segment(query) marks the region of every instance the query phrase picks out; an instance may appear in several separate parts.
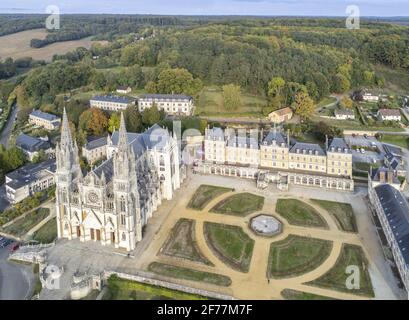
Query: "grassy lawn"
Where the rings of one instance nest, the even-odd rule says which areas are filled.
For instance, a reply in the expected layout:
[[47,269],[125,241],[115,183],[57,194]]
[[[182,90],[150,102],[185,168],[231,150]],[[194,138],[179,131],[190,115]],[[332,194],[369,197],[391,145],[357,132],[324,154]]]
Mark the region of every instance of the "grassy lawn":
[[323,118],[315,116],[311,119],[315,122],[324,122],[330,126],[336,127],[345,130],[359,130],[378,131],[399,132],[403,132],[404,130],[403,128],[399,127],[381,126],[377,125],[367,126],[362,124],[358,119],[352,120],[340,120],[324,118]]
[[208,185],[201,185],[196,191],[195,193],[188,204],[188,208],[194,209],[197,210],[203,210],[206,205],[211,201],[217,197],[225,193],[233,191],[233,189]]
[[185,268],[160,263],[156,262],[152,262],[148,267],[149,271],[153,272],[160,275],[175,278],[203,282],[215,285],[222,286],[226,287],[231,285],[231,280],[229,277],[213,273],[206,272]]
[[324,209],[328,211],[335,220],[339,229],[343,231],[357,233],[358,231],[355,216],[351,205],[346,203],[342,203],[329,201],[312,199],[313,202],[319,205]]
[[284,289],[281,293],[284,299],[289,300],[336,300],[331,298],[323,296],[305,292],[289,289]]
[[166,241],[162,247],[159,253],[165,255],[202,263],[208,265],[212,265],[212,263],[203,255],[198,247],[196,242],[195,231],[195,221],[188,219],[180,219],[175,225],[172,230]]
[[391,144],[404,148],[409,149],[409,138],[408,136],[390,135],[381,135],[383,136],[379,138],[379,141],[386,143]]
[[[368,270],[368,263],[361,247],[354,245],[344,244],[341,253],[332,269],[319,278],[307,284],[330,289],[341,291],[348,293],[373,297],[374,294]],[[346,273],[347,266],[358,266],[360,273],[360,289],[348,289],[346,285],[347,279],[350,275]]]
[[276,205],[276,212],[285,218],[290,224],[300,226],[311,227],[315,227],[328,229],[328,226],[326,222],[318,212],[311,206],[306,203],[296,199],[278,199]]
[[241,228],[236,226],[205,222],[204,226],[204,230],[207,243],[214,253],[225,263],[232,268],[242,272],[248,272],[249,270],[254,244],[254,240],[249,237]]
[[267,273],[269,278],[288,278],[307,273],[315,269],[325,261],[330,254],[332,247],[332,243],[329,241],[292,235],[291,235],[282,241],[272,243],[270,249]]
[[355,162],[354,165],[355,169],[359,170],[368,171],[369,173],[371,166],[374,169],[376,169],[380,167],[380,163],[371,163],[359,162]]
[[234,215],[237,216],[245,216],[251,213],[262,210],[264,203],[264,197],[259,196],[249,193],[239,193],[241,194],[236,194],[229,197],[221,201],[216,206],[211,209],[211,212]]
[[56,218],[54,218],[50,220],[45,224],[38,230],[33,234],[33,240],[35,240],[41,243],[52,243],[57,237],[57,229]]
[[197,295],[182,292],[165,288],[142,283],[118,278],[117,276],[111,276],[108,280],[107,292],[105,294],[102,299],[105,300],[206,300],[208,298]]
[[324,98],[318,103],[316,107],[320,108],[323,107],[331,105],[336,103],[337,99],[333,97],[326,97]]
[[203,116],[211,116],[234,117],[253,117],[264,118],[262,111],[263,106],[267,104],[267,100],[265,98],[245,93],[242,93],[242,105],[236,110],[226,110],[223,104],[223,99],[222,92],[221,88],[217,87],[205,87],[200,94],[197,104],[196,114]]
[[18,220],[5,228],[1,229],[6,233],[8,233],[18,237],[20,237],[24,235],[30,230],[44,219],[49,215],[49,209],[45,208],[40,208],[34,211],[33,211],[28,214],[23,218]]

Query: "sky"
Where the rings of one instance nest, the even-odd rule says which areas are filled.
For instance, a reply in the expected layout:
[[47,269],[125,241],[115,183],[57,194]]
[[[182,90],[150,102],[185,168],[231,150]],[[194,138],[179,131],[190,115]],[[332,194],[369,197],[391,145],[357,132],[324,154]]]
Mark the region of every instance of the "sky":
[[359,7],[361,16],[409,16],[409,0],[0,0],[0,13],[46,13],[47,6],[56,4],[62,14],[79,13],[147,14],[184,15],[251,15],[274,16],[282,15],[289,16],[346,16],[346,9],[348,5],[355,5]]

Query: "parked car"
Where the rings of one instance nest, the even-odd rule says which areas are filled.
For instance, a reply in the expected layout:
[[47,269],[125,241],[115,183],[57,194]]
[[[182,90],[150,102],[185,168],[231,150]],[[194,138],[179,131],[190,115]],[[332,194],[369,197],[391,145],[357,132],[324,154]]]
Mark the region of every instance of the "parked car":
[[365,149],[361,148],[361,153],[364,154],[365,153]]
[[13,252],[14,252],[19,249],[20,245],[20,244],[19,242],[15,242],[10,248],[10,251]]

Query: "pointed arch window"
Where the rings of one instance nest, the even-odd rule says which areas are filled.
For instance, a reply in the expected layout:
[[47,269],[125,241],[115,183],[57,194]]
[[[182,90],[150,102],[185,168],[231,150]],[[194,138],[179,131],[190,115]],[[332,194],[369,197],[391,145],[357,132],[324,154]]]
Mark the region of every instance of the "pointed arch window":
[[120,201],[120,210],[121,212],[125,212],[126,210],[126,204],[124,196],[121,196]]
[[164,156],[162,155],[160,155],[160,166],[164,166],[165,164]]
[[126,224],[126,218],[125,214],[121,214],[120,217],[120,222],[122,226],[125,226]]

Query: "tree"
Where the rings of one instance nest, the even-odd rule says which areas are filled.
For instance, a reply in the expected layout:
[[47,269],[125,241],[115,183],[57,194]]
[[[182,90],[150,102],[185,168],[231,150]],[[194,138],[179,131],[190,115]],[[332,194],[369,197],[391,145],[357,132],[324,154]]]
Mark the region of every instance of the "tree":
[[156,93],[157,91],[157,87],[155,83],[156,82],[150,81],[146,84],[145,89],[145,91],[148,93]]
[[137,133],[142,131],[143,129],[142,117],[136,106],[129,106],[125,111],[124,116],[126,124],[126,127],[129,132],[133,132]]
[[37,155],[34,156],[32,162],[35,163],[39,163],[44,161],[48,159],[48,157],[44,150],[40,150],[37,154]]
[[142,121],[145,126],[151,126],[159,122],[164,118],[163,114],[164,113],[159,111],[155,104],[153,104],[152,107],[149,108],[145,110],[142,114]]
[[334,76],[333,87],[333,91],[337,93],[343,93],[349,90],[351,85],[351,84],[347,77],[340,73],[339,73]]
[[314,112],[315,106],[313,100],[309,97],[308,93],[302,92],[296,93],[295,100],[292,106],[296,114],[300,116],[301,118],[306,119],[310,118]]
[[225,85],[222,87],[223,93],[223,102],[225,109],[230,111],[235,110],[237,110],[242,105],[241,94],[241,87],[233,84],[228,84],[230,85]]
[[268,84],[268,96],[271,98],[279,97],[282,98],[282,93],[284,89],[286,83],[284,79],[280,77],[274,77]]
[[89,134],[95,135],[99,136],[105,133],[108,126],[108,118],[102,110],[95,108],[90,108],[82,113],[79,119],[79,130],[83,130]]
[[159,75],[157,85],[157,91],[161,93],[169,94],[173,93],[176,94],[187,94],[194,95],[200,91],[203,85],[200,79],[194,79],[191,73],[185,69],[175,68],[177,69],[167,69],[162,71]]
[[341,98],[340,103],[340,107],[343,108],[351,109],[353,106],[353,102],[350,98],[346,97],[342,97],[344,98]]
[[115,113],[112,113],[109,119],[108,130],[111,133],[119,129],[120,125],[120,114],[117,112],[113,112]]

